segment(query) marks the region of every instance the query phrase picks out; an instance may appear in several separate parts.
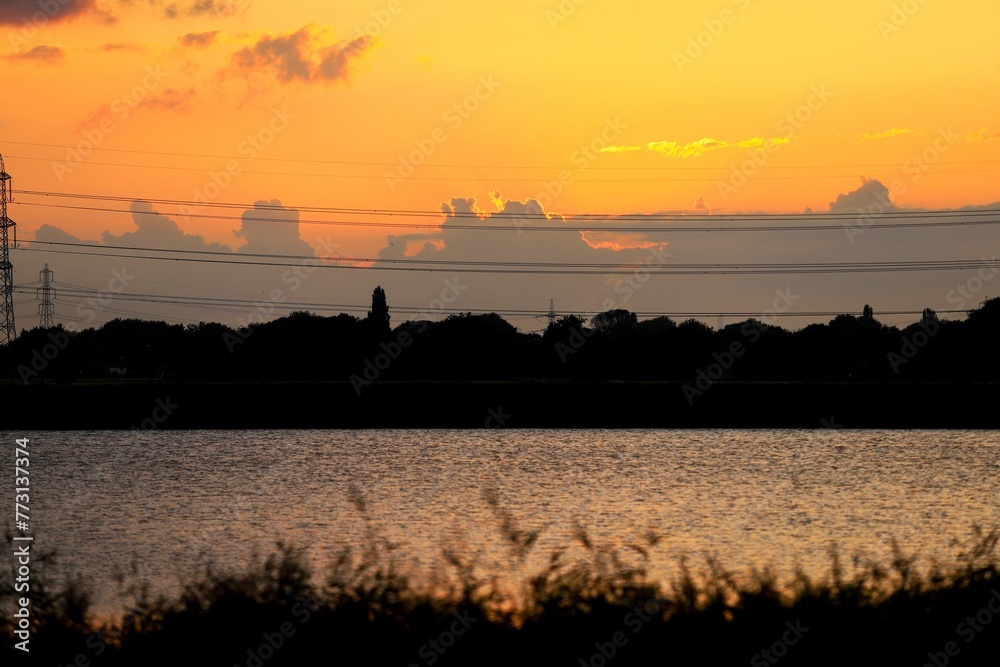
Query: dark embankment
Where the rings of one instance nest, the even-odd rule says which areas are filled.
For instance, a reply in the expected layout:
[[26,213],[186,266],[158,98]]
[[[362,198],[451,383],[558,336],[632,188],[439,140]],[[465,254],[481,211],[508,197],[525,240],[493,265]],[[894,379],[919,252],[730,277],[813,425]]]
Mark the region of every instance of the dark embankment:
[[[1000,565],[995,556],[997,533],[983,534],[951,564],[922,567],[899,553],[888,563],[842,563],[834,556],[830,573],[819,581],[799,574],[784,582],[765,570],[738,577],[710,559],[701,568],[682,568],[677,579],[664,585],[649,580],[646,568],[657,538],[649,537],[622,553],[596,547],[581,530],[574,560],[565,549],[551,554],[550,566],[523,574],[520,591],[503,591],[472,562],[452,553],[433,593],[387,563],[385,544],[356,558],[344,551],[321,581],[306,567],[301,553],[283,547],[267,561],[234,576],[210,571],[186,585],[177,597],[150,597],[139,584],[125,587],[123,616],[113,621],[96,622],[82,584],[44,587],[33,578],[30,664],[120,666],[217,666],[276,667],[280,665],[466,666],[743,665],[873,666],[920,665],[995,666],[1000,655]],[[6,656],[27,657],[15,649],[9,613],[0,622],[0,652]],[[513,563],[531,547],[531,536],[509,531]],[[0,595],[4,608],[12,606],[9,580]]]
[[677,428],[722,427],[780,428],[1000,428],[1000,383],[873,383],[721,382],[706,386],[693,396],[680,382],[523,381],[497,382],[412,382],[384,380],[356,390],[349,382],[189,382],[119,381],[0,385],[0,401],[3,405],[5,430],[167,428],[376,428],[405,427],[452,428],[536,427]]

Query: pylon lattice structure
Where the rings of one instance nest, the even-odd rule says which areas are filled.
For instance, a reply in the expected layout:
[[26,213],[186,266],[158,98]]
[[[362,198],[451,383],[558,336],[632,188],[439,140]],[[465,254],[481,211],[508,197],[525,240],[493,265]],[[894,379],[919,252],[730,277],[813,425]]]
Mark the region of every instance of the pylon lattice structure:
[[550,298],[550,307],[549,311],[547,315],[548,319],[550,325],[554,324],[557,318],[557,315],[554,308],[554,300]]
[[39,326],[45,329],[50,329],[53,325],[52,319],[54,314],[54,307],[52,303],[56,291],[51,286],[53,274],[46,263],[44,268],[40,273],[40,281],[42,286],[36,290],[36,295],[41,301],[39,308]]
[[16,337],[13,302],[13,267],[10,261],[9,252],[11,245],[10,235],[13,229],[13,244],[16,248],[16,224],[7,217],[7,202],[11,195],[11,177],[6,173],[2,155],[0,155],[0,296],[3,302],[0,314],[0,344],[7,344]]

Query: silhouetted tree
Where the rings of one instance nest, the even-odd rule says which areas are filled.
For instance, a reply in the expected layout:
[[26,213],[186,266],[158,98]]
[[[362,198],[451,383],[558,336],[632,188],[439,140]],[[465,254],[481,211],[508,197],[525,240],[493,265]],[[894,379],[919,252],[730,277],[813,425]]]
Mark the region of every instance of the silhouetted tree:
[[695,335],[704,337],[708,337],[712,335],[713,331],[711,327],[698,320],[693,318],[689,318],[678,325],[678,329],[682,332],[686,332],[690,335]]
[[451,314],[441,322],[432,323],[418,344],[413,345],[426,362],[422,369],[423,376],[438,379],[492,379],[516,376],[518,366],[531,356],[525,345],[527,337],[496,313],[478,314],[466,313]]
[[661,316],[651,319],[642,321],[637,324],[637,331],[646,335],[658,335],[670,331],[676,330],[677,324],[667,316]]
[[621,338],[635,330],[637,323],[637,318],[636,314],[624,309],[616,309],[603,312],[596,315],[592,318],[591,323],[592,327],[599,333],[608,335],[614,338]]
[[545,330],[541,339],[548,371],[554,376],[565,376],[569,370],[576,367],[580,362],[578,352],[582,350],[589,339],[593,335],[593,331],[586,328],[584,320],[575,315],[566,315],[551,323]]
[[367,315],[367,321],[375,337],[382,338],[388,335],[391,331],[389,310],[385,292],[381,286],[377,286],[373,291],[372,300],[372,308]]
[[1000,297],[996,297],[991,299],[986,300],[980,304],[980,307],[969,311],[967,323],[971,328],[990,327],[995,327],[1000,325]]
[[862,319],[867,320],[874,320],[874,312],[871,306],[866,304],[863,309]]
[[580,331],[585,325],[584,320],[575,315],[566,315],[551,323],[546,329],[543,335],[543,341],[547,341],[551,338],[558,340],[565,338],[565,334],[575,330]]

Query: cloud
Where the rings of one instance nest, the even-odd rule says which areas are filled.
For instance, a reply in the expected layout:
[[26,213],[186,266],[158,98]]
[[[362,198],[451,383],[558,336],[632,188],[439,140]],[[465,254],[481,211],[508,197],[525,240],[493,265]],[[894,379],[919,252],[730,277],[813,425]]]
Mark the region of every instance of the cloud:
[[274,36],[264,35],[255,44],[239,51],[233,55],[232,66],[241,73],[248,74],[272,72],[280,81],[327,82],[346,79],[349,61],[364,52],[372,43],[372,37],[365,35],[347,42],[323,45],[325,31],[311,24],[293,33]]
[[604,153],[620,153],[627,152],[640,151],[644,149],[644,146],[609,146],[604,148],[599,152]]
[[79,242],[83,240],[72,235],[56,226],[45,223],[40,226],[35,235],[37,241],[64,243],[69,242]]
[[19,61],[25,61],[29,60],[50,63],[61,61],[65,56],[65,52],[60,48],[56,46],[46,45],[39,45],[28,51],[8,56],[8,60]]
[[225,17],[234,16],[243,12],[250,6],[250,0],[194,0],[190,2],[169,2],[165,0],[52,0],[48,3],[37,0],[0,0],[0,24],[23,26],[26,22],[38,25],[61,22],[90,15],[105,23],[117,22],[116,10],[126,10],[138,7],[145,8],[169,18],[192,18],[206,16]]
[[178,40],[183,46],[195,48],[203,48],[211,45],[215,40],[221,31],[215,31],[196,33],[189,33],[178,38]]
[[979,143],[1000,140],[1000,131],[989,131],[985,129],[980,130],[966,135],[966,140],[975,143]]
[[234,235],[245,240],[245,244],[238,249],[237,253],[250,254],[277,254],[299,256],[310,256],[314,254],[311,246],[300,237],[299,210],[283,207],[280,201],[275,199],[270,201],[260,200],[254,202],[254,209],[245,211],[241,219],[241,227],[234,231]]
[[[314,249],[300,237],[299,213],[296,209],[283,207],[279,200],[259,200],[254,203],[254,208],[246,210],[241,217],[241,227],[233,232],[236,237],[244,239],[246,243],[235,250],[224,244],[206,242],[203,236],[188,233],[172,218],[157,211],[151,203],[143,200],[134,200],[129,207],[135,230],[116,235],[110,232],[103,232],[101,243],[108,245],[178,250],[218,252],[225,253],[277,254],[303,256],[314,256]],[[43,224],[35,237],[40,241],[52,241],[65,242],[77,239],[58,227]]]
[[[55,62],[60,61],[66,56],[66,52],[63,48],[53,45],[39,45],[27,51],[6,57],[11,60],[32,60],[48,62]],[[95,46],[81,47],[75,50],[98,53],[141,53],[147,51],[147,47],[138,43],[108,43]]]
[[100,14],[102,12],[97,9],[95,0],[59,0],[43,7],[37,0],[3,0],[0,4],[0,24],[4,24],[20,26],[27,22],[41,23],[43,18],[46,23],[59,22],[72,19],[92,12]]
[[915,133],[915,130],[903,128],[893,128],[881,132],[868,134],[861,134],[855,135],[856,139],[864,141],[881,140],[903,136]]
[[187,12],[187,16],[212,15],[231,15],[249,3],[229,0],[198,0],[188,7]]
[[646,150],[662,154],[664,157],[681,158],[700,157],[709,152],[719,149],[744,149],[769,148],[790,144],[791,138],[770,138],[758,137],[737,141],[729,141],[706,137],[695,141],[683,144],[672,141],[663,141],[649,142],[645,147],[639,146],[611,146],[601,149],[600,153],[619,153]]
[[95,128],[103,121],[123,118],[138,109],[157,109],[165,111],[182,111],[187,109],[193,101],[197,100],[198,94],[195,89],[178,90],[173,88],[167,88],[161,91],[155,92],[148,91],[148,96],[142,99],[131,98],[127,105],[119,99],[114,102],[101,104],[81,120],[74,131],[83,132]]
[[681,158],[698,157],[709,151],[725,146],[726,142],[707,137],[696,141],[683,145],[670,141],[664,141],[652,142],[647,145],[647,149],[651,151],[660,153],[667,157],[677,157]]
[[250,0],[196,0],[195,2],[187,4],[172,2],[163,7],[163,13],[165,17],[173,19],[185,17],[215,16],[220,17],[232,16],[249,8]]
[[[380,259],[399,259],[405,257],[461,257],[465,247],[465,257],[497,255],[546,261],[547,257],[566,257],[573,261],[593,261],[592,251],[597,250],[624,253],[601,255],[608,261],[627,261],[630,252],[666,245],[662,237],[654,233],[647,234],[642,229],[661,230],[662,223],[657,216],[667,215],[686,216],[703,216],[712,214],[705,199],[699,196],[690,209],[661,211],[648,217],[636,214],[625,217],[578,216],[571,218],[544,209],[538,200],[528,198],[522,201],[503,198],[499,190],[493,190],[488,194],[495,211],[481,209],[474,197],[455,197],[441,205],[442,223],[438,231],[389,236],[386,245],[380,252]],[[556,227],[579,225],[598,229],[574,234],[555,232],[530,231],[533,226]],[[482,231],[463,229],[478,223],[493,226],[515,227],[521,231]],[[415,246],[423,247],[418,253],[407,252]],[[624,225],[629,231],[620,231]]]
[[230,247],[216,243],[206,243],[202,236],[188,234],[172,219],[154,210],[152,204],[145,201],[137,200],[132,202],[130,209],[136,230],[116,235],[105,231],[101,238],[105,245],[111,245],[222,252],[231,252]]
[[189,89],[181,91],[172,88],[168,88],[161,93],[153,94],[141,103],[146,106],[168,110],[178,110],[186,108],[188,104],[198,95],[194,89]]
[[121,42],[123,43],[109,43],[98,46],[95,50],[102,52],[108,52],[112,53],[119,52],[128,52],[139,53],[144,52],[148,49],[146,46],[139,44]]
[[874,205],[881,205],[885,211],[896,209],[889,199],[889,191],[878,179],[868,179],[863,177],[861,186],[853,191],[838,195],[835,201],[829,204],[829,212],[850,212],[867,211]]
[[[247,261],[246,252],[265,247],[264,252],[316,257],[314,249],[297,238],[298,224],[264,223],[257,219],[244,224],[245,237],[252,241],[237,252],[230,244],[207,241],[203,236],[189,231],[170,215],[158,211],[152,203],[140,200],[132,202],[130,209],[132,225],[128,231],[107,231],[97,239],[79,238],[61,228],[74,229],[70,217],[63,223],[41,225],[31,241],[23,244],[32,251],[19,263],[18,270],[34,276],[46,262],[55,271],[57,279],[69,281],[93,291],[107,290],[111,276],[124,274],[134,278],[120,295],[117,290],[99,306],[85,303],[86,295],[60,294],[61,307],[57,311],[58,320],[81,327],[97,325],[118,316],[138,316],[184,322],[219,321],[235,324],[258,310],[256,305],[220,309],[209,306],[181,306],[168,299],[155,303],[129,299],[131,293],[191,296],[214,296],[231,299],[265,299],[277,289],[288,295],[298,287],[282,280],[290,268],[219,262]],[[302,272],[298,276],[305,282],[295,296],[303,301],[323,302],[335,288],[337,272],[317,272],[306,281]],[[97,255],[63,255],[67,248],[48,243],[92,244],[213,254],[195,254],[106,249]],[[266,216],[297,218],[297,212],[286,210],[282,212],[268,211]],[[327,255],[335,244],[328,238],[320,243]],[[244,221],[264,215],[250,209]],[[364,303],[363,293],[350,296],[359,303]],[[149,256],[165,257],[165,261],[143,259]],[[183,257],[199,261],[180,261]],[[366,286],[368,295],[370,300],[371,287]],[[288,312],[279,310],[273,316]]]

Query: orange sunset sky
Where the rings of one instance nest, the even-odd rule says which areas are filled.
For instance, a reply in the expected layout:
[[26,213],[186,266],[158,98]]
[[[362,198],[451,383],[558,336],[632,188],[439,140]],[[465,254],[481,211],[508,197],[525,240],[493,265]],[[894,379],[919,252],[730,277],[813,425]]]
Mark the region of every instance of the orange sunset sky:
[[[996,203],[1000,160],[1000,5],[994,0],[845,0],[835,3],[742,0],[670,1],[535,0],[483,3],[436,0],[306,1],[226,0],[17,0],[0,2],[0,75],[4,84],[0,147],[16,189],[135,198],[249,203],[276,199],[286,206],[434,210],[453,197],[474,197],[482,209],[494,210],[490,192],[506,200],[542,199],[545,210],[567,214],[681,211],[702,207],[714,213],[826,211],[837,196],[857,189],[863,177],[901,185],[891,197],[902,208],[955,208]],[[30,241],[41,224],[51,224],[85,240],[135,229],[129,214],[31,206],[42,198],[16,194],[10,212],[22,240]],[[337,229],[340,253],[371,258],[387,245],[385,229]],[[232,220],[190,219],[183,230],[235,249],[243,243]],[[303,224],[300,237],[312,245],[324,230]]]

